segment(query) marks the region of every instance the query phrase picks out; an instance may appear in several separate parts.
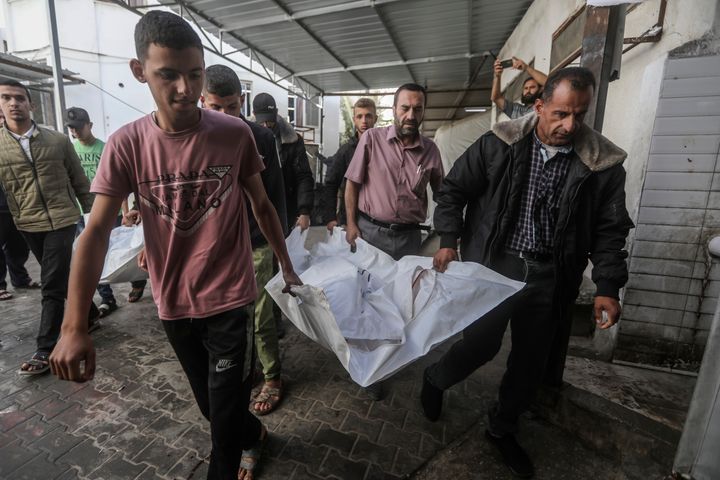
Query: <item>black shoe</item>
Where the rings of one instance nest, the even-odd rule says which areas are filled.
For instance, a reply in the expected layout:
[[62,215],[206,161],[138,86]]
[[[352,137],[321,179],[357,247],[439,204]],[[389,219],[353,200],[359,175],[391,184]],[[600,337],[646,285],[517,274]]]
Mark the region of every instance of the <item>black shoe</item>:
[[517,442],[513,434],[508,434],[500,437],[493,435],[490,431],[486,430],[485,435],[492,445],[496,447],[500,453],[504,462],[515,476],[521,478],[530,478],[534,476],[534,468],[531,459],[524,450]]
[[377,382],[364,388],[364,392],[370,399],[374,401],[381,401],[384,395],[383,387],[381,382]]
[[438,388],[430,383],[426,369],[423,375],[423,383],[421,393],[421,402],[425,416],[429,420],[433,422],[437,421],[441,414],[444,390]]

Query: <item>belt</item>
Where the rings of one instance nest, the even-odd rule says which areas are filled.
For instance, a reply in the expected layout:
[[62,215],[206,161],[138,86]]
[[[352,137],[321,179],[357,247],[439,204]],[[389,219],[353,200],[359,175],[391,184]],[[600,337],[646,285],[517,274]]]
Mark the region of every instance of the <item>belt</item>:
[[400,231],[423,230],[430,231],[431,227],[427,225],[415,224],[389,223],[383,222],[372,217],[361,211],[358,211],[358,215],[371,223],[375,225],[395,231]]
[[509,248],[507,248],[505,253],[521,258],[533,261],[540,262],[549,262],[553,260],[553,255],[550,253],[528,252],[521,251]]

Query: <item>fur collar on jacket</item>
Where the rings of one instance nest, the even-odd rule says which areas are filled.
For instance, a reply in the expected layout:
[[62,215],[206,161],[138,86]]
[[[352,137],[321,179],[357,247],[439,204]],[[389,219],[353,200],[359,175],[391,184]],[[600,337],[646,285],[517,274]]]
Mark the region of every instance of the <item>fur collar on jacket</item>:
[[[298,135],[294,129],[294,127],[281,116],[277,114],[276,126],[274,130],[273,128],[273,133],[276,134],[275,132],[279,132],[282,145],[283,144],[295,144],[298,140]],[[250,121],[256,122],[254,115],[250,117]]]
[[[601,171],[623,162],[627,156],[626,152],[594,130],[583,123],[580,130],[574,139],[573,144],[574,149],[581,161],[593,172]],[[531,113],[522,117],[513,120],[496,123],[492,130],[498,138],[509,145],[516,143],[532,132],[537,124],[538,120],[536,113]]]

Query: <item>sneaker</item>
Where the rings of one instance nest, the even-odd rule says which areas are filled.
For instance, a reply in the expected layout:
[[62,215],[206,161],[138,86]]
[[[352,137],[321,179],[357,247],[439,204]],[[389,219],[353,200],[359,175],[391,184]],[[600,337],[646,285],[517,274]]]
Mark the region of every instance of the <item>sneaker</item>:
[[100,304],[98,308],[99,314],[99,318],[103,318],[107,316],[111,313],[118,309],[117,302],[113,300],[111,301],[104,301]]
[[496,436],[486,429],[485,435],[491,444],[497,448],[501,455],[505,464],[516,477],[523,478],[530,478],[534,476],[534,468],[531,459],[524,450],[518,443],[513,434],[508,434],[501,436]]

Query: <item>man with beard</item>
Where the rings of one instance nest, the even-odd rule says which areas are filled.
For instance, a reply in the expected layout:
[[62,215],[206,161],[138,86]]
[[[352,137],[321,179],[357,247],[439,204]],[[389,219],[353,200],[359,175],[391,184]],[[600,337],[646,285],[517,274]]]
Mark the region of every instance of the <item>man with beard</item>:
[[352,110],[353,114],[354,135],[345,143],[339,149],[333,158],[324,181],[322,209],[323,207],[323,219],[329,231],[339,224],[345,225],[345,206],[343,196],[338,203],[338,191],[344,192],[345,186],[345,181],[344,177],[362,134],[369,129],[373,128],[377,120],[376,106],[374,101],[369,98],[361,98],[355,102]]
[[518,118],[527,114],[533,111],[535,100],[541,97],[543,86],[547,80],[548,76],[528,65],[522,60],[512,56],[513,68],[515,69],[526,72],[530,75],[523,83],[521,103],[511,102],[506,100],[501,91],[500,81],[504,69],[501,64],[501,61],[497,58],[494,64],[494,75],[491,95],[491,99],[497,106],[503,112],[512,119]]
[[[361,137],[345,176],[346,180],[345,199],[347,219],[346,236],[348,242],[354,249],[356,239],[361,238],[397,260],[406,255],[418,255],[421,246],[420,223],[426,220],[428,203],[427,192],[428,182],[436,195],[443,178],[443,169],[439,150],[432,140],[420,135],[419,127],[423,119],[426,97],[424,88],[416,84],[405,84],[395,92],[393,106],[394,124],[388,127],[368,129]],[[366,393],[374,400],[379,400],[383,394],[379,383],[366,388]]]

